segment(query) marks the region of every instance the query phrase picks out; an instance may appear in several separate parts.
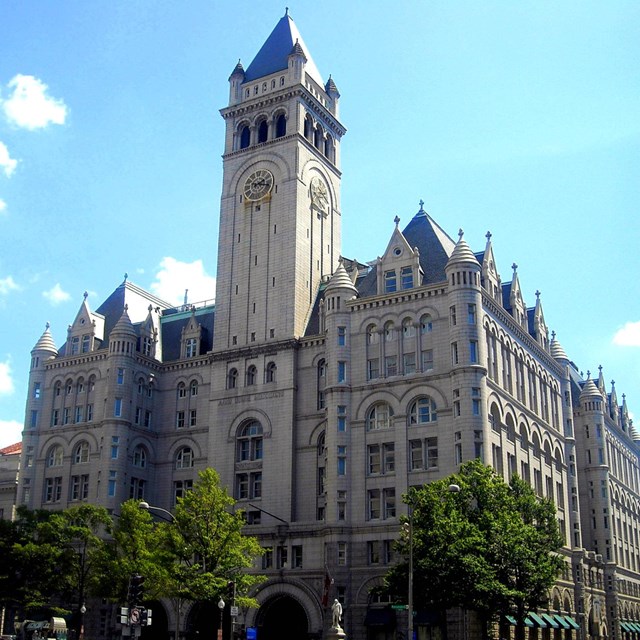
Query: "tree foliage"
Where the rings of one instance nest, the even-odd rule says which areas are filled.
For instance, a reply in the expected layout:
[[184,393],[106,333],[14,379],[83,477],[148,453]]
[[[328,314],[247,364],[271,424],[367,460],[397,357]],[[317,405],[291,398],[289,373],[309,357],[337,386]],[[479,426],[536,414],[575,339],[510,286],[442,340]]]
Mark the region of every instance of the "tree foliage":
[[[487,620],[498,614],[516,614],[521,621],[528,610],[535,609],[544,601],[563,564],[563,560],[557,553],[563,543],[553,502],[537,497],[529,485],[515,475],[508,485],[490,468],[477,461],[471,461],[462,466],[458,474],[410,491],[404,498],[412,510],[414,574],[414,600],[416,608],[442,610],[457,606],[477,611]],[[386,589],[395,595],[407,594],[408,564],[405,560],[386,575]],[[406,559],[409,553],[409,536],[402,536],[397,548]],[[459,486],[459,491],[451,491],[451,485]]]

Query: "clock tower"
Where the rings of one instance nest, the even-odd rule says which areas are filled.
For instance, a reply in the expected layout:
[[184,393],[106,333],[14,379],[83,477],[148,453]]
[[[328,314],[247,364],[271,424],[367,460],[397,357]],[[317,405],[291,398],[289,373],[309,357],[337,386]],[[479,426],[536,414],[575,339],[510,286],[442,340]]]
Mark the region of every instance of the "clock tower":
[[239,61],[231,75],[229,105],[220,111],[226,123],[218,255],[214,352],[299,337],[303,334],[322,279],[336,271],[341,250],[340,177],[340,139],[346,130],[338,120],[339,94],[333,80],[323,81],[288,11],[280,20],[246,71]]

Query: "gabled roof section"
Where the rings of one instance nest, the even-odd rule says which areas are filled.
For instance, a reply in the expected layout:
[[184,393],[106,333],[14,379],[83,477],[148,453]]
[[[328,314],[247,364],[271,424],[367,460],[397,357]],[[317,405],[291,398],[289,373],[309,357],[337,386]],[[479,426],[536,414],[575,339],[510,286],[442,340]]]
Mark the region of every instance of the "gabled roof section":
[[421,200],[419,210],[402,232],[409,246],[418,249],[420,256],[420,264],[423,274],[423,285],[446,281],[445,267],[455,247],[455,243],[451,238],[423,209],[423,204]]
[[324,86],[321,75],[311,57],[308,49],[294,22],[287,11],[277,24],[245,72],[245,81],[251,81],[288,69],[288,58],[297,44],[304,54],[306,58],[305,70],[320,86]]

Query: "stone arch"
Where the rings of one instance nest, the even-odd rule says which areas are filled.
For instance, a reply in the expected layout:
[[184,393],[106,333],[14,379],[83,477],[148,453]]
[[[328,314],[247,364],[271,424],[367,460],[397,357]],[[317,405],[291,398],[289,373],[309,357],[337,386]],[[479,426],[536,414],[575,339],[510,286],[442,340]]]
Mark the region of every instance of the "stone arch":
[[235,440],[240,430],[244,425],[245,423],[253,420],[257,421],[261,424],[264,438],[270,438],[272,433],[272,424],[270,419],[264,411],[252,408],[244,411],[242,413],[235,417],[229,428],[228,435],[229,440]]

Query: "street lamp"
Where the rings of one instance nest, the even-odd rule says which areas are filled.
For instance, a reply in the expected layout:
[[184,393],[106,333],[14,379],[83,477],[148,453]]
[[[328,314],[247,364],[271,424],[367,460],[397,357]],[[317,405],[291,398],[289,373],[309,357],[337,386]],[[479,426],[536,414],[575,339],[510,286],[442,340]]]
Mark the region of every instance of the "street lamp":
[[[413,545],[413,505],[409,503],[408,537],[409,549],[408,584],[408,640],[414,640],[413,599],[414,601],[414,568]],[[447,489],[449,493],[456,493],[460,492],[460,486],[456,484],[450,484]]]
[[218,602],[218,607],[220,611],[220,626],[218,632],[218,640],[223,640],[223,617],[225,605],[224,599],[223,601],[222,596]]
[[84,640],[84,617],[87,610],[84,601],[79,610],[81,615],[80,618],[80,631],[79,636],[80,640]]
[[155,510],[153,511],[159,511],[168,515],[173,523],[176,521],[174,514],[167,510],[163,508],[151,505],[147,501],[142,501],[138,503],[139,509],[147,511]]

